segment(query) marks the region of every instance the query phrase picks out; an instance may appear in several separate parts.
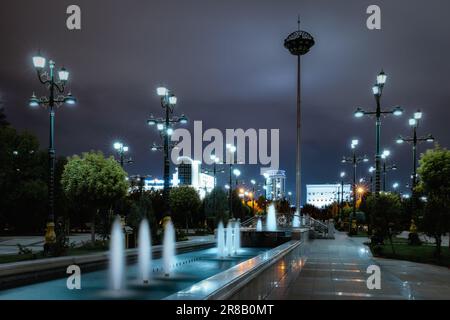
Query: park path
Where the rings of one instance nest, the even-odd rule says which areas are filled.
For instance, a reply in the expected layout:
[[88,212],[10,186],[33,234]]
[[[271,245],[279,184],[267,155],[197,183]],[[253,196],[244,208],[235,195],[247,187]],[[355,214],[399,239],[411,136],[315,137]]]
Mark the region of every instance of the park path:
[[[336,232],[334,240],[316,239],[311,241],[309,247],[305,264],[297,278],[293,281],[283,290],[276,290],[270,298],[275,299],[291,299],[308,300],[326,299],[330,300],[341,299],[450,299],[450,272],[448,268],[397,260],[374,258],[368,249],[363,243],[368,238],[350,238],[344,233]],[[378,265],[381,270],[381,289],[368,290],[366,281],[369,276],[366,272],[368,265]]]

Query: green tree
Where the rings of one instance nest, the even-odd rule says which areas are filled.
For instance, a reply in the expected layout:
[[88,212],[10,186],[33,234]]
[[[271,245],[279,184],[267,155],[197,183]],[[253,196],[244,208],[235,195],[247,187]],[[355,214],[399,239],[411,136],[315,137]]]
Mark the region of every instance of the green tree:
[[125,197],[128,188],[128,184],[126,180],[126,173],[115,160],[113,157],[105,158],[101,152],[96,152],[92,151],[88,153],[83,153],[81,157],[77,155],[70,157],[67,164],[65,165],[61,180],[63,189],[67,197],[75,207],[79,203],[84,203],[89,211],[91,219],[91,241],[95,242],[95,221],[97,216],[99,216],[102,229],[102,234],[104,238],[107,236],[107,228],[111,221],[110,210],[115,202]]
[[182,186],[171,188],[169,196],[169,202],[172,212],[175,223],[180,225],[184,222],[187,230],[189,228],[189,224],[196,215],[198,214],[201,203],[198,193],[194,187],[188,186]]
[[367,214],[372,227],[371,229],[374,236],[381,239],[388,237],[391,245],[392,251],[395,255],[395,250],[392,239],[393,235],[400,231],[401,227],[401,223],[402,207],[399,195],[398,194],[384,193],[381,192],[377,201],[375,194],[369,195],[366,200],[366,206]]
[[[48,199],[47,194],[48,166],[48,158],[46,152],[40,151],[37,137],[27,132],[18,132],[10,125],[0,126],[0,195],[0,226],[16,233],[32,233],[41,232],[44,227],[47,214]],[[57,182],[55,195],[58,200],[60,187]],[[59,158],[57,164],[56,177],[59,174],[58,167],[61,163]],[[63,210],[57,207],[58,216]]]
[[215,227],[219,221],[224,221],[228,220],[228,212],[227,214],[229,204],[228,203],[228,199],[227,195],[224,190],[219,187],[215,187],[210,193],[206,195],[203,201],[204,203],[204,209],[206,218],[209,223],[211,227]]
[[450,231],[450,151],[444,148],[437,146],[433,149],[431,149],[421,156],[418,172],[420,180],[417,191],[423,193],[427,199],[425,206],[424,215],[421,224],[422,229],[430,236],[434,237],[436,241],[436,255],[440,258],[441,250],[442,235]]

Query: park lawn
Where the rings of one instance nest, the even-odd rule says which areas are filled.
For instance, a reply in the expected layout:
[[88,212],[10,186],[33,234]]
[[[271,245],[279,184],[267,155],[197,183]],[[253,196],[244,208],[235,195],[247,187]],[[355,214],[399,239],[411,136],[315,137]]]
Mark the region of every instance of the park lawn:
[[409,246],[406,239],[401,239],[395,238],[393,244],[394,242],[395,255],[392,251],[391,245],[389,241],[390,240],[386,240],[384,246],[383,244],[381,253],[377,254],[374,253],[375,256],[386,258],[411,261],[421,263],[425,263],[438,265],[448,267],[450,267],[450,251],[448,246],[441,247],[441,258],[437,259],[435,256],[435,251],[436,249],[434,245],[423,244],[419,246]]

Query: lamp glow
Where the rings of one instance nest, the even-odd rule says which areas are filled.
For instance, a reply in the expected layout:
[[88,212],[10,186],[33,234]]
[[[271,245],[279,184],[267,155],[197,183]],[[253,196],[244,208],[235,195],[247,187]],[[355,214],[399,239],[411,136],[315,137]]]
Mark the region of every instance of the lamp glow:
[[401,107],[397,106],[398,107],[395,107],[393,111],[393,115],[397,116],[401,116],[403,113],[403,109]]
[[363,117],[364,115],[364,113],[362,109],[361,108],[357,108],[354,114],[355,117],[358,118]]
[[67,96],[64,98],[64,102],[69,105],[74,105],[76,102],[76,98],[69,92]]
[[45,67],[46,63],[46,59],[43,57],[39,55],[32,57],[34,67],[37,69],[41,69]]
[[380,91],[380,89],[378,85],[374,85],[372,88],[372,91],[374,95],[379,95]]
[[409,125],[411,126],[415,126],[417,122],[416,119],[412,118],[410,119],[409,120]]
[[164,125],[162,123],[158,123],[157,125],[157,129],[161,131],[164,129]]
[[378,74],[377,79],[377,84],[380,85],[384,85],[386,81],[387,77],[387,75],[383,72],[385,71],[382,71]]
[[35,95],[34,93],[33,93],[29,101],[29,106],[32,107],[38,107],[39,105],[39,100]]
[[414,119],[418,120],[422,118],[422,113],[419,109],[418,111],[414,113]]
[[168,94],[168,89],[164,87],[159,87],[155,90],[157,91],[157,95],[160,96],[164,96]]
[[61,81],[67,81],[69,77],[69,72],[64,68],[60,68],[62,69],[58,72],[58,76]]
[[173,95],[169,97],[169,104],[174,105],[177,103],[177,97]]

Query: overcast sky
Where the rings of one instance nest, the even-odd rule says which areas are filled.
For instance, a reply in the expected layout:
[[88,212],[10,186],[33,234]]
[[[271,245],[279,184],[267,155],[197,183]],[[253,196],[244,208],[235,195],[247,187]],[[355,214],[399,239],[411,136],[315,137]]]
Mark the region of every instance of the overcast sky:
[[[288,172],[288,190],[295,191],[295,59],[283,46],[283,39],[297,28],[297,14],[301,15],[301,27],[315,36],[316,44],[302,60],[303,155],[302,184],[336,182],[340,171],[351,169],[340,164],[341,157],[350,153],[349,143],[352,138],[360,138],[361,153],[374,157],[375,125],[373,118],[353,119],[353,111],[357,105],[371,110],[376,105],[370,90],[377,74],[383,67],[388,76],[382,102],[384,108],[396,105],[402,105],[407,113],[401,118],[387,117],[382,122],[382,148],[390,148],[399,170],[389,176],[389,185],[396,180],[403,185],[409,182],[412,163],[410,146],[395,146],[395,138],[398,134],[409,135],[408,118],[418,107],[425,113],[419,130],[422,135],[433,133],[442,146],[449,147],[450,53],[450,2],[443,0],[419,1],[375,1],[353,0],[332,1],[218,0],[113,1],[109,0],[33,1],[16,0],[0,2],[0,95],[10,122],[19,129],[26,129],[38,135],[43,148],[47,148],[48,118],[45,110],[31,110],[26,104],[31,93],[44,94],[32,66],[31,57],[38,50],[72,72],[69,88],[78,99],[77,106],[58,109],[56,121],[56,147],[58,155],[72,155],[93,149],[112,154],[112,142],[119,139],[129,145],[135,163],[126,168],[130,174],[150,174],[162,178],[162,154],[150,152],[150,144],[160,141],[157,132],[146,125],[149,114],[161,115],[161,108],[154,89],[161,83],[173,89],[178,98],[177,114],[185,113],[191,119],[188,128],[192,128],[193,120],[203,120],[203,128],[253,128],[280,129],[280,167]],[[66,27],[66,7],[77,3],[82,9],[82,31],[69,31]],[[366,8],[372,4],[380,5],[382,14],[382,29],[374,32],[366,28]],[[259,166],[241,166],[245,179],[258,178]],[[366,174],[369,165],[363,165],[360,174]],[[219,184],[225,184],[226,175],[219,177]],[[428,145],[420,145],[419,151],[423,152]]]

